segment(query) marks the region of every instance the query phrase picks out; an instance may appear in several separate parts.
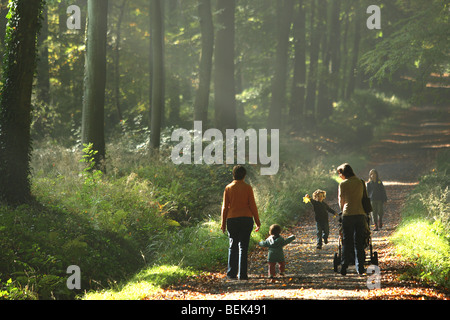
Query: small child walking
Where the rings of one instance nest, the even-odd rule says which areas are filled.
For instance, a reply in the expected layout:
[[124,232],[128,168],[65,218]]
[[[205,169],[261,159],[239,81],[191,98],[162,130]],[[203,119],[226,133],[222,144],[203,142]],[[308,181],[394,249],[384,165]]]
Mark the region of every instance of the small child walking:
[[316,225],[317,249],[322,249],[322,237],[325,245],[328,243],[329,230],[329,226],[328,217],[327,211],[331,213],[335,216],[337,215],[337,212],[329,207],[324,201],[326,197],[326,191],[318,189],[319,190],[314,191],[312,200],[308,194],[305,195],[305,198],[309,199],[314,208]]
[[285,260],[283,248],[286,245],[290,243],[296,238],[292,235],[285,239],[280,235],[281,231],[281,227],[277,224],[270,225],[269,232],[270,236],[264,241],[260,241],[259,245],[263,247],[268,247],[268,261],[269,269],[268,274],[271,279],[275,278],[276,272],[276,264],[278,263],[281,276],[284,276],[285,268]]
[[380,179],[377,170],[373,169],[369,173],[369,180],[367,184],[367,190],[368,196],[371,200],[372,207],[373,211],[372,212],[372,216],[375,226],[374,232],[382,228],[383,224],[382,220],[384,213],[384,207],[383,209],[384,204],[387,200],[387,195],[383,183]]

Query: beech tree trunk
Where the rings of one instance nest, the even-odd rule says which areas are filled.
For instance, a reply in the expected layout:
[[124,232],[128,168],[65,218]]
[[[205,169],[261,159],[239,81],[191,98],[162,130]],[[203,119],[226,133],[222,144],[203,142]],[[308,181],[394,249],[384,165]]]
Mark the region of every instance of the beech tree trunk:
[[308,77],[306,94],[305,103],[305,119],[309,125],[315,125],[315,116],[316,94],[318,75],[318,61],[321,37],[320,24],[320,19],[322,18],[317,16],[318,9],[317,8],[318,4],[317,0],[313,0],[311,3],[311,19],[310,23],[311,37],[309,53],[310,57],[310,61]]
[[161,0],[151,0],[151,5],[150,9],[151,19],[152,54],[151,97],[151,124],[150,145],[153,150],[159,150],[162,120],[164,108],[164,98],[165,94],[164,85],[164,35],[162,11]]
[[285,0],[278,2],[277,41],[277,46],[275,66],[275,72],[272,83],[272,97],[269,115],[268,128],[280,129],[282,122],[282,110],[284,109],[286,102],[286,93],[287,71],[289,37],[289,35],[291,25],[293,6],[293,0]]
[[88,0],[88,7],[87,37],[86,50],[85,72],[82,122],[82,143],[85,144],[93,143],[93,149],[99,152],[94,156],[96,169],[105,171],[104,161],[106,153],[105,147],[104,128],[104,112],[105,96],[106,74],[106,46],[107,24],[108,0]]
[[237,124],[236,115],[235,86],[234,72],[235,68],[234,64],[235,50],[235,0],[218,0],[217,5],[217,23],[220,27],[217,31],[215,45],[215,71],[214,75],[215,101],[215,118],[216,128],[223,131],[226,129],[235,129]]
[[210,0],[199,0],[198,7],[200,22],[202,45],[201,57],[199,71],[199,86],[196,95],[194,105],[194,120],[202,121],[205,126],[207,122],[211,79],[212,65],[212,60],[214,48],[214,29],[212,17]]
[[3,69],[3,85],[0,98],[0,200],[10,204],[27,203],[31,198],[30,165],[31,149],[32,151],[30,131],[32,117],[31,112],[31,98],[34,73],[36,66],[36,47],[37,37],[40,26],[40,19],[43,1],[14,0],[11,4],[10,11],[11,15],[8,22],[5,41],[5,53]]
[[291,96],[289,115],[290,124],[297,130],[301,128],[301,117],[303,113],[305,100],[306,78],[306,27],[305,20],[306,22],[303,0],[299,0],[298,10],[295,14],[294,23],[294,42],[295,46],[294,69]]

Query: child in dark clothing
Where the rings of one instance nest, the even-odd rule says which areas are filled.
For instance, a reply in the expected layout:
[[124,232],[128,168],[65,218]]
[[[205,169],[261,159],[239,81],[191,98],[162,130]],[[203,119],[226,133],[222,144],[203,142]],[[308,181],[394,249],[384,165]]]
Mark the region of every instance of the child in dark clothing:
[[310,201],[313,206],[315,214],[316,226],[317,234],[317,249],[322,249],[322,237],[325,245],[328,243],[329,228],[328,217],[327,211],[331,213],[335,216],[337,215],[336,211],[332,209],[323,201],[326,197],[326,192],[322,190],[318,189],[313,194],[312,200],[308,194],[304,196]]

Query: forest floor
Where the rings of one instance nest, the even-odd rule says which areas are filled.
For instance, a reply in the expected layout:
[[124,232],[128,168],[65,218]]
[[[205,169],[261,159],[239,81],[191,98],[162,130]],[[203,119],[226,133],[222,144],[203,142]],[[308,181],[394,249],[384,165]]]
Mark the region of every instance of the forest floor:
[[[230,280],[226,278],[226,265],[219,270],[198,275],[151,295],[146,299],[192,300],[248,300],[271,299],[342,299],[357,300],[366,299],[385,300],[450,299],[449,292],[434,286],[403,276],[409,266],[396,251],[390,239],[401,219],[401,210],[406,200],[407,196],[418,182],[420,175],[431,169],[437,150],[450,147],[450,125],[449,110],[438,112],[433,107],[408,109],[400,115],[401,122],[394,131],[369,148],[371,160],[365,171],[355,173],[366,181],[370,168],[376,168],[385,185],[389,199],[386,206],[383,229],[372,232],[373,250],[378,253],[381,282],[381,289],[369,289],[367,284],[369,275],[358,276],[354,267],[349,267],[347,275],[343,276],[333,270],[333,255],[338,249],[338,219],[330,216],[330,233],[329,242],[320,249],[316,249],[314,214],[311,207],[307,212],[295,225],[284,230],[282,236],[296,235],[296,240],[284,248],[287,263],[285,276],[270,280],[267,276],[267,249],[258,247],[249,254],[249,281]],[[333,208],[337,209],[336,195],[329,194],[326,202]]]

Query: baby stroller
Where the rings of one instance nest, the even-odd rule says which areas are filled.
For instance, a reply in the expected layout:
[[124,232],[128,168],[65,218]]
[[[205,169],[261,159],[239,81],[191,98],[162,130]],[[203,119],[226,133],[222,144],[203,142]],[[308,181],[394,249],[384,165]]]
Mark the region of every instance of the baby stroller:
[[[342,216],[342,211],[339,214],[339,228],[338,247],[338,251],[334,253],[333,262],[335,272],[339,271],[338,267],[341,265],[342,257],[342,245],[343,239]],[[372,241],[370,229],[368,226],[367,231],[366,240],[366,244],[365,249],[369,248],[369,259],[365,259],[365,264],[370,265],[378,265],[378,253],[375,251],[373,251]],[[367,225],[370,226],[370,218],[371,217],[367,216]],[[350,264],[354,265],[354,250],[352,253],[353,256],[351,260],[353,262]]]

